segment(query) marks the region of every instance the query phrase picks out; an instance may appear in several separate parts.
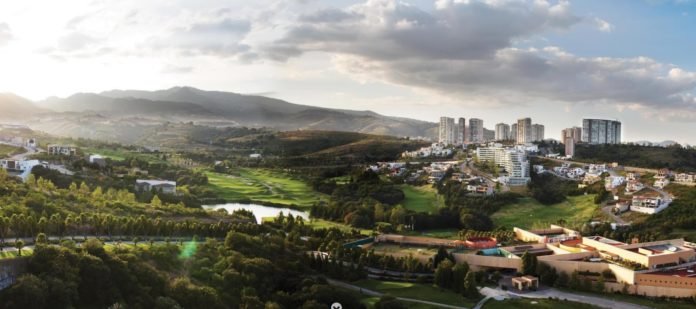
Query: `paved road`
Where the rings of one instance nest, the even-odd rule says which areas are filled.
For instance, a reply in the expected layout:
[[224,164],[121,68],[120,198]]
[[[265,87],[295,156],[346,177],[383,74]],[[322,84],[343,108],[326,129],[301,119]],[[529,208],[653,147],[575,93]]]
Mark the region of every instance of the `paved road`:
[[[373,296],[380,297],[384,295],[384,293],[379,292],[367,289],[354,285],[344,282],[331,279],[327,279],[327,282],[331,285],[340,287],[351,290],[358,291],[363,294]],[[400,297],[396,297],[396,299],[404,302],[408,302],[424,304],[443,308],[460,309],[466,309],[466,307],[448,305],[439,303],[407,298]]]
[[601,209],[605,214],[614,220],[614,222],[620,225],[630,224],[632,222],[627,222],[615,214],[613,212],[613,206],[603,206]]
[[544,289],[544,290],[520,294],[509,292],[510,295],[527,298],[548,298],[552,297],[560,299],[566,299],[566,300],[589,304],[604,308],[617,309],[650,309],[650,307],[629,303],[611,300],[600,297],[591,296],[566,292],[554,289]]

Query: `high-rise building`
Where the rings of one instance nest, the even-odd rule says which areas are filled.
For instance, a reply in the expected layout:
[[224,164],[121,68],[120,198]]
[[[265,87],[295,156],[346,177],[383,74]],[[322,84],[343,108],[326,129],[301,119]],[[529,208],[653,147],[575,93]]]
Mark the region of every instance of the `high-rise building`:
[[481,161],[492,161],[496,164],[504,168],[507,173],[507,183],[510,185],[524,185],[530,181],[530,164],[527,158],[526,151],[513,148],[504,148],[499,144],[495,144],[487,147],[480,147],[476,149],[477,158]]
[[466,141],[466,122],[465,118],[461,117],[458,119],[457,132],[457,143],[460,144],[464,144]]
[[565,147],[565,155],[569,157],[574,157],[575,145],[576,140],[572,137],[566,137],[564,141],[563,140]]
[[506,140],[510,139],[510,127],[508,124],[502,123],[497,123],[495,127],[495,140]]
[[469,141],[475,143],[484,141],[484,133],[483,120],[475,118],[470,118],[469,121]]
[[535,142],[538,141],[543,141],[544,139],[544,126],[540,124],[533,124],[531,130],[531,141]]
[[594,119],[583,119],[582,138],[583,142],[591,144],[617,144],[621,143],[621,122],[612,120]]
[[445,117],[440,117],[439,132],[439,137],[438,142],[444,144],[455,144],[455,124],[453,118]]
[[517,141],[517,137],[518,127],[517,123],[512,123],[510,127],[511,128],[510,132],[510,136],[509,139],[516,141]]
[[578,127],[574,127],[570,128],[567,128],[563,130],[562,131],[560,142],[565,143],[566,139],[569,137],[573,138],[575,142],[578,142],[582,140],[582,128]]
[[532,142],[532,122],[531,118],[521,118],[523,119],[518,119],[517,124],[517,138],[516,140],[518,144],[524,144]]

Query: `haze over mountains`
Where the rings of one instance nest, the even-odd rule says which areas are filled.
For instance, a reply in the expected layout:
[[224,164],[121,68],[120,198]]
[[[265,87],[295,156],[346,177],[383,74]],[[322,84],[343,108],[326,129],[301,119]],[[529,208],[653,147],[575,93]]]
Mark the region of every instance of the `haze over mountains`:
[[230,92],[206,91],[190,87],[176,87],[157,91],[115,90],[98,93],[78,93],[66,98],[53,97],[35,103],[12,94],[0,94],[0,109],[11,112],[0,114],[0,119],[24,122],[33,128],[65,136],[102,139],[112,139],[122,142],[132,143],[142,138],[138,132],[147,132],[146,128],[169,122],[190,122],[210,126],[235,126],[266,127],[283,131],[300,129],[348,131],[375,134],[399,136],[435,136],[436,124],[412,119],[385,116],[369,111],[360,111],[333,109],[289,103],[285,101],[261,96],[239,94]]

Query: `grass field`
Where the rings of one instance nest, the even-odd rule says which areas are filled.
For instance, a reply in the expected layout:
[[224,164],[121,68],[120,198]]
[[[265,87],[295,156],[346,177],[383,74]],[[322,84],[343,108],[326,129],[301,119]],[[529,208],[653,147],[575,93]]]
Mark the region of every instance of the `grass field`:
[[457,306],[460,306],[469,308],[473,307],[475,303],[465,299],[460,295],[451,291],[438,288],[428,284],[422,284],[402,282],[381,281],[368,279],[352,283],[358,286],[368,289],[388,294],[397,297],[402,297],[434,302]]
[[[16,251],[8,251],[2,250],[4,251],[0,252],[0,259],[3,259],[14,258],[18,256],[18,252]],[[32,249],[24,248],[26,249],[22,249],[22,256],[29,256],[33,254],[33,250]]]
[[377,243],[370,247],[370,249],[374,249],[375,254],[382,255],[389,255],[398,258],[402,257],[406,257],[410,255],[422,262],[427,263],[430,258],[434,257],[437,252],[437,248],[431,248],[411,246],[402,246],[395,244]]
[[0,144],[0,158],[4,158],[9,157],[17,153],[23,152],[22,148],[4,144]]
[[404,232],[403,234],[411,236],[420,236],[437,238],[448,239],[459,239],[459,229],[433,229],[431,230],[416,231],[408,232]]
[[594,195],[584,195],[580,196],[572,196],[562,203],[551,205],[544,205],[531,198],[524,198],[513,204],[507,205],[491,216],[496,227],[504,227],[511,228],[516,227],[525,228],[529,228],[537,226],[547,226],[552,223],[554,224],[561,220],[565,220],[567,226],[571,227],[585,222],[595,216],[595,211],[599,209],[594,202]]
[[429,186],[422,186],[418,187],[407,185],[402,185],[401,188],[405,195],[405,199],[402,203],[405,208],[411,210],[418,212],[431,213],[435,213],[437,209],[444,206],[442,199],[437,196],[435,189]]
[[506,299],[502,301],[497,301],[493,299],[487,301],[483,307],[485,309],[510,309],[508,308],[521,309],[531,308],[540,309],[554,309],[558,308],[571,309],[589,309],[600,308],[595,306],[583,303],[559,300],[541,299],[529,299],[521,298],[519,299]]
[[210,188],[215,191],[223,198],[233,201],[247,200],[286,205],[294,205],[303,208],[308,208],[321,199],[322,194],[316,192],[305,182],[283,172],[265,169],[239,169],[235,175],[229,175],[211,172],[206,172],[209,182]]

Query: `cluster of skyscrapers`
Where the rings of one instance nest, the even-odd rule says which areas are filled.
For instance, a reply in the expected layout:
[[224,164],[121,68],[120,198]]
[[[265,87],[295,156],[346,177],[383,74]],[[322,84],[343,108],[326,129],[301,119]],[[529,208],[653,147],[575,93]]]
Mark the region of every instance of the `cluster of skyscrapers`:
[[562,130],[561,141],[565,146],[565,150],[566,156],[574,157],[575,148],[575,144],[579,142],[590,144],[620,144],[622,127],[621,122],[615,120],[593,119],[583,119],[583,127],[573,127]]
[[475,118],[469,119],[468,126],[465,118],[459,118],[455,124],[455,118],[445,117],[441,117],[439,127],[439,142],[445,144],[483,143],[482,142],[511,140],[520,144],[524,144],[544,140],[544,126],[540,124],[532,124],[531,118],[523,118],[510,125],[503,123],[496,124],[495,130],[489,130],[484,127],[483,120]]
[[438,142],[445,144],[461,144],[468,143],[485,142],[487,133],[483,125],[483,120],[475,118],[469,119],[469,123],[467,126],[465,118],[459,118],[455,124],[455,118],[445,117],[441,117],[439,127],[439,135]]

